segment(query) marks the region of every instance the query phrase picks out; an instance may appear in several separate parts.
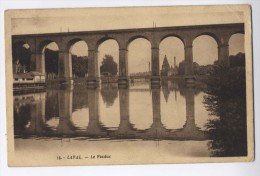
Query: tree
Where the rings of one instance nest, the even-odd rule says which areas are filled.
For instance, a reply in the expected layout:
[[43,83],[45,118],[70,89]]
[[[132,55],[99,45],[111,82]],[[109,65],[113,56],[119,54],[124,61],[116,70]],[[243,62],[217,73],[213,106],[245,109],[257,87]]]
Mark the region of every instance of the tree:
[[244,67],[245,65],[245,54],[243,53],[238,53],[237,55],[233,56],[234,55],[230,56],[229,57],[230,63],[230,67]]
[[85,57],[79,57],[75,55],[72,55],[72,69],[73,75],[75,75],[77,77],[85,77],[86,73],[87,75],[88,69],[88,59],[85,55]]
[[114,58],[110,55],[105,55],[101,64],[100,69],[100,73],[103,74],[101,73],[107,72],[114,76],[117,75],[118,70],[117,65],[117,64],[114,60]]
[[19,43],[20,44],[13,45],[12,53],[13,57],[13,64],[17,63],[17,59],[21,65],[22,66],[26,68],[26,71],[30,71],[31,70],[30,65],[31,52],[30,48],[27,48],[23,46],[23,45]]
[[184,75],[185,73],[185,61],[184,60],[180,62],[179,65],[179,70],[178,74],[180,75]]
[[46,48],[44,52],[45,52],[45,70],[47,74],[49,73],[53,73],[58,74],[58,61],[59,53],[58,51],[54,51],[50,49]]
[[[72,73],[77,77],[85,77],[86,74],[88,70],[88,59],[85,55],[85,57],[79,57],[75,55],[72,55]],[[45,65],[46,73],[53,73],[58,74],[58,63],[59,53],[58,51],[54,51],[47,48],[45,50]]]
[[208,111],[217,118],[209,120],[206,126],[211,140],[208,144],[208,146],[211,150],[211,154],[214,156],[247,156],[247,133],[246,92],[245,71],[245,67],[229,67],[223,63],[217,63],[213,68],[210,74],[210,78],[207,82],[207,94],[204,98],[204,102]]

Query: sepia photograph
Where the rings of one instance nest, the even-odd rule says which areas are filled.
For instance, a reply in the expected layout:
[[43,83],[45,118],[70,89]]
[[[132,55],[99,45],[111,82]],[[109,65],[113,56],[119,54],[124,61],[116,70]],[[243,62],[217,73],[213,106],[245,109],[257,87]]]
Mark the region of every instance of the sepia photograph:
[[253,90],[251,24],[251,7],[247,5],[220,5],[216,6],[185,6],[90,8],[5,10],[5,56],[8,158],[8,166],[69,166],[92,165],[123,165],[226,162],[253,162],[254,158]]

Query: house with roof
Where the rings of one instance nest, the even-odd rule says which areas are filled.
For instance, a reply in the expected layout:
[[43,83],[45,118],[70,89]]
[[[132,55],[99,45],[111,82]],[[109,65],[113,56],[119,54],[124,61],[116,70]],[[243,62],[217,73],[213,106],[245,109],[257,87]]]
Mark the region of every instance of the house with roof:
[[14,85],[16,83],[45,83],[45,75],[41,73],[33,71],[29,72],[21,73],[14,73],[13,76],[13,81]]

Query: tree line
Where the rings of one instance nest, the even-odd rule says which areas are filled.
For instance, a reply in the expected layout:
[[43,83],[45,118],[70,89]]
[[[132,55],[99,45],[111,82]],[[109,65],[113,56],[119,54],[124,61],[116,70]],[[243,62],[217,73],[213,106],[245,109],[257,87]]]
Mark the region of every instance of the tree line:
[[[198,63],[194,62],[193,61],[193,66],[194,74],[197,75],[208,75],[212,72],[213,66],[217,64],[218,61],[215,61],[214,64],[204,65],[199,65]],[[237,53],[239,54],[229,56],[229,60],[231,68],[232,67],[245,67],[245,54],[243,53]],[[178,72],[179,75],[184,75],[185,73],[185,61],[183,61],[179,63]]]
[[247,115],[246,92],[246,73],[244,65],[245,65],[245,54],[240,53],[235,56],[230,56],[230,65],[225,64],[220,62],[215,64],[209,76],[211,79],[207,79],[207,88],[206,92],[207,94],[204,98],[204,103],[206,107],[210,114],[215,116],[218,118],[211,119],[207,122],[206,127],[209,134],[210,140],[208,143],[208,146],[211,151],[211,156],[247,156]]

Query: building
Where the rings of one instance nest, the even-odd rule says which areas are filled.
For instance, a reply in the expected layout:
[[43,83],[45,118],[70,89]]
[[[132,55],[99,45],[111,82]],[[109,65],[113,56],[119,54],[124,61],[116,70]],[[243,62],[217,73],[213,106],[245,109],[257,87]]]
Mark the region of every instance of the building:
[[168,73],[170,69],[170,66],[166,55],[165,55],[162,66],[161,72],[161,76],[168,76]]
[[174,55],[174,67],[171,66],[170,71],[169,70],[170,74],[168,74],[169,76],[178,75],[178,68],[176,64],[176,58]]
[[45,75],[38,72],[32,71],[31,72],[21,73],[14,73],[13,76],[13,82],[14,84],[17,83],[45,83]]
[[167,58],[166,55],[165,55],[161,71],[161,76],[171,76],[178,75],[178,68],[176,64],[176,58],[174,55],[174,67],[170,66]]
[[25,73],[26,71],[26,66],[21,64],[20,63],[18,59],[14,64],[13,62],[13,73],[17,74],[20,73]]

